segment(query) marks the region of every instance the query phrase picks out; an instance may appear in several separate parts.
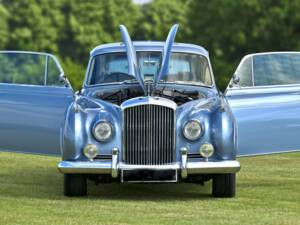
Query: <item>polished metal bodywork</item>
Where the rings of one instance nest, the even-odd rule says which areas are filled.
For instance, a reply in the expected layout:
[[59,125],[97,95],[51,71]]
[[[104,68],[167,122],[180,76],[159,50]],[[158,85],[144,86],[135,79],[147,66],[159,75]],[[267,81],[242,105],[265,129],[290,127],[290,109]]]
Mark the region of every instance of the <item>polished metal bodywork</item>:
[[267,154],[280,152],[299,151],[300,149],[300,143],[299,139],[300,129],[300,85],[290,85],[286,86],[255,87],[251,88],[236,88],[228,90],[226,95],[234,114],[236,121],[237,119],[238,141],[238,155],[241,156]]
[[300,131],[300,84],[279,85],[255,86],[254,79],[253,57],[258,56],[262,56],[288,54],[299,54],[299,52],[266,52],[262,53],[251,54],[244,57],[238,67],[235,73],[240,69],[246,59],[251,59],[251,67],[252,80],[251,85],[244,87],[239,86],[239,84],[230,84],[227,89],[225,94],[237,122],[238,140],[238,144],[237,151],[239,156],[246,156],[296,151],[300,151],[300,142],[298,138]]
[[62,132],[67,110],[73,99],[73,91],[71,87],[61,86],[48,86],[47,81],[47,64],[49,57],[54,61],[59,72],[57,79],[64,75],[62,69],[57,60],[53,55],[44,53],[17,51],[0,51],[0,55],[4,54],[37,55],[45,58],[45,70],[41,75],[44,79],[43,85],[16,84],[6,83],[0,83],[0,151],[10,151],[54,155],[62,155]]
[[[122,181],[122,175],[124,171],[135,170],[176,171],[176,182],[179,175],[182,180],[192,175],[235,173],[239,171],[240,165],[235,156],[254,155],[296,150],[300,149],[300,143],[297,139],[300,127],[300,85],[240,88],[234,85],[229,87],[224,95],[217,89],[213,78],[212,86],[203,86],[188,84],[160,83],[160,77],[167,73],[169,59],[172,52],[180,52],[197,54],[206,57],[211,71],[208,53],[203,47],[187,44],[173,43],[178,26],[175,25],[171,30],[166,43],[162,42],[132,42],[125,27],[121,27],[123,43],[119,43],[97,46],[91,53],[86,76],[82,89],[80,93],[74,93],[69,85],[61,86],[34,85],[0,84],[0,150],[57,155],[62,155],[62,160],[57,167],[61,173],[96,174],[109,174],[114,178],[118,178]],[[204,97],[178,105],[171,100],[156,96],[147,90],[136,61],[136,55],[138,51],[162,52],[163,59],[160,71],[154,81],[154,90],[163,87],[191,91],[198,90]],[[91,61],[95,56],[112,52],[127,52],[129,73],[139,81],[135,83],[112,83],[97,85],[89,85]],[[97,91],[110,91],[122,88],[138,88],[143,88],[145,95],[124,101],[120,106],[97,98]],[[100,121],[108,121],[112,126],[112,136],[106,141],[97,141],[93,134],[94,126]],[[188,140],[183,134],[182,130],[187,121],[195,120],[199,122],[203,132],[197,140]],[[208,158],[204,158],[198,153],[201,145],[211,143],[214,148],[214,154]],[[84,156],[83,151],[84,147],[91,144],[98,148],[98,156],[92,160]],[[57,76],[65,77],[59,65],[61,74]],[[25,54],[36,54],[21,52]]]
[[176,119],[175,115],[176,105],[174,102],[159,98],[149,98],[150,102],[145,99],[141,99],[136,103],[127,102],[126,107],[122,106],[123,116],[123,157],[123,161],[128,164],[145,165],[155,165],[170,164],[174,162],[175,158],[175,127]]

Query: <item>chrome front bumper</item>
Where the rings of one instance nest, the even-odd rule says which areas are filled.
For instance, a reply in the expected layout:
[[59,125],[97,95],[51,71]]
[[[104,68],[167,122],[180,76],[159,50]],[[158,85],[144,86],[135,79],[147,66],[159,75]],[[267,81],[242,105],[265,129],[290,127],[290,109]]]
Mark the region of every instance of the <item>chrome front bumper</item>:
[[168,165],[130,165],[118,162],[118,151],[114,152],[113,151],[112,160],[86,161],[88,162],[72,161],[61,161],[58,165],[58,169],[61,173],[70,174],[111,174],[113,178],[117,178],[119,174],[119,171],[126,170],[136,170],[140,169],[149,170],[181,170],[181,178],[186,178],[190,174],[214,174],[235,173],[240,170],[240,163],[235,160],[213,161],[188,161],[185,152],[181,152],[181,161],[174,164]]
[[[118,175],[113,175],[112,162],[110,161],[101,161],[83,162],[61,161],[58,165],[58,169],[61,173],[84,174],[112,174],[114,178]],[[237,173],[240,169],[240,163],[235,160],[227,160],[229,161],[211,162],[187,162],[186,166],[186,170],[187,174],[212,174],[233,173]],[[124,169],[137,169],[162,170],[181,169],[180,163],[169,165],[152,166],[142,165],[130,165],[119,163],[117,166],[117,171]]]

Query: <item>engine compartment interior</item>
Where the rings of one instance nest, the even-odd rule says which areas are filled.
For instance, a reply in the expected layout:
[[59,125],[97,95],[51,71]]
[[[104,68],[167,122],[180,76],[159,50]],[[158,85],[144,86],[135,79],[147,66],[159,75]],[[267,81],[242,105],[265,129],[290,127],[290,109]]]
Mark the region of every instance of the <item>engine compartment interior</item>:
[[[147,90],[150,90],[151,96],[162,97],[173,101],[179,106],[190,101],[201,99],[206,97],[201,91],[197,90],[188,90],[184,88],[174,88],[166,86],[158,87],[155,91],[151,91],[151,86],[147,86]],[[117,105],[121,105],[125,101],[136,97],[140,97],[145,96],[144,92],[141,87],[135,86],[129,87],[120,87],[116,89],[104,90],[100,90],[95,93],[94,97],[102,100],[110,102]]]

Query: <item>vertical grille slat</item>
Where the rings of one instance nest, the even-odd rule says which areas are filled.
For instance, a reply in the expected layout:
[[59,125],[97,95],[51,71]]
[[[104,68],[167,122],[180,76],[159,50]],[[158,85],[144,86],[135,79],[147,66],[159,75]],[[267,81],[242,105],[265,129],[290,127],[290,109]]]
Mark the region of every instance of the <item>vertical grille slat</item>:
[[174,109],[159,105],[150,105],[141,105],[125,108],[123,112],[124,123],[123,127],[124,137],[123,161],[128,164],[137,165],[161,165],[173,163],[175,154],[174,137],[175,133],[174,126]]

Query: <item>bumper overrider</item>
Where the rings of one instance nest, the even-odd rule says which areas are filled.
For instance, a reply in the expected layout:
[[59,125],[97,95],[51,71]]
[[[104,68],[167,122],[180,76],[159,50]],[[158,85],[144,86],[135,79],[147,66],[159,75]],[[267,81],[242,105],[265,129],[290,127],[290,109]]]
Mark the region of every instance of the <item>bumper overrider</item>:
[[222,174],[235,173],[240,170],[240,163],[236,160],[212,161],[187,161],[187,152],[181,152],[181,161],[173,164],[167,165],[130,165],[119,162],[118,156],[119,158],[118,150],[112,150],[112,160],[82,161],[61,161],[58,165],[58,169],[61,173],[68,174],[111,174],[112,178],[117,178],[119,175],[119,171],[126,170],[175,170],[180,171],[182,179],[186,177],[191,174]]

